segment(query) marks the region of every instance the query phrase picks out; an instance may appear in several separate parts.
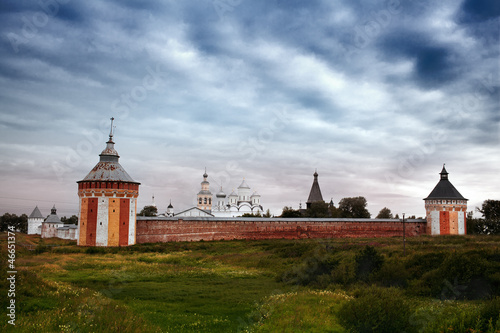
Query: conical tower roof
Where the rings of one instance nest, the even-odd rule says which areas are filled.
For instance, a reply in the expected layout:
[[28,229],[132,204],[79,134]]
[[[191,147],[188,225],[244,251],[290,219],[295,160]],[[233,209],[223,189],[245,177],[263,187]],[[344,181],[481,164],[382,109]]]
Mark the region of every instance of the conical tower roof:
[[469,200],[464,198],[448,179],[448,173],[443,164],[443,168],[440,174],[440,180],[438,183],[425,200],[434,199],[450,199]]
[[313,173],[314,178],[313,182],[308,199],[305,203],[310,204],[314,202],[324,201],[321,192],[320,187],[318,181],[318,173],[315,171],[314,175]]
[[61,221],[57,214],[57,209],[56,211],[55,204],[51,210],[51,213],[44,222],[53,223],[61,223]]
[[114,147],[113,134],[113,122],[114,118],[111,118],[111,130],[109,135],[109,139],[106,143],[106,148],[100,153],[100,160],[97,164],[81,182],[90,181],[103,181],[124,182],[140,184],[140,183],[134,181],[119,163],[119,156]]
[[44,218],[39,209],[37,205],[29,216],[29,218]]

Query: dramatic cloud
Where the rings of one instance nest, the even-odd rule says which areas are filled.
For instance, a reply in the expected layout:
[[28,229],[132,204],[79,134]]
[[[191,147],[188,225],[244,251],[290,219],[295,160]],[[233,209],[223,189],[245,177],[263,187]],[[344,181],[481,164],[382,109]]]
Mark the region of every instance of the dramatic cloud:
[[296,207],[306,200],[316,168],[325,201],[360,195],[366,196],[373,217],[384,205],[401,214],[424,216],[423,200],[437,182],[442,163],[446,162],[451,181],[469,201],[470,210],[486,199],[498,199],[500,154],[499,3],[493,0],[435,1],[251,1],[247,0],[165,1],[99,1],[87,2],[48,0],[39,2],[5,1],[1,4],[0,67],[0,153],[0,212],[29,213],[37,204],[45,215],[55,202],[61,215],[77,214],[76,181],[81,180],[96,163],[109,133],[109,117],[116,117],[116,147],[121,156],[121,164],[141,186],[139,207],[149,204],[153,193],[160,210],[165,210],[170,198],[177,212],[193,205],[206,166],[213,194],[222,187],[228,194],[243,179],[262,195],[263,206],[278,215],[284,205]]

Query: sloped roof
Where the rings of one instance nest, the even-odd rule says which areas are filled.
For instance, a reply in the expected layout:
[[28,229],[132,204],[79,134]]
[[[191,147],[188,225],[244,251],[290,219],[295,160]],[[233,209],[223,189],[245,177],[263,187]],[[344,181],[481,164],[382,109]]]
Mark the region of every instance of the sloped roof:
[[47,223],[62,223],[56,212],[55,204],[54,206],[51,210],[51,214],[48,216],[44,222]]
[[314,179],[310,192],[308,200],[307,199],[306,203],[311,203],[320,201],[324,201],[321,192],[320,187],[318,181],[318,175],[316,171],[314,174]]
[[448,179],[448,173],[443,165],[443,168],[440,174],[441,177],[440,180],[425,200],[432,199],[452,199],[469,200],[464,198]]
[[250,189],[250,188],[247,184],[244,178],[242,182],[238,188],[246,188]]
[[130,176],[119,163],[119,156],[117,152],[114,147],[113,137],[111,133],[106,147],[100,154],[100,161],[96,165],[83,180],[78,182],[89,181],[105,181],[137,183]]
[[44,218],[39,209],[37,205],[29,216],[29,218]]

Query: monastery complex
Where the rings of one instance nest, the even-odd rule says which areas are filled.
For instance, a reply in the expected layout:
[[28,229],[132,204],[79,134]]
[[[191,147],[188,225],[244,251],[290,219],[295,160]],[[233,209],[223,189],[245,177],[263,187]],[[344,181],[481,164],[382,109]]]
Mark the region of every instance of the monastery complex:
[[[36,206],[28,220],[28,234],[39,234],[43,237],[57,237],[77,240],[77,244],[83,246],[125,246],[141,243],[155,242],[245,239],[285,239],[352,237],[383,237],[402,236],[404,227],[406,236],[431,235],[466,235],[466,221],[467,201],[451,183],[448,178],[448,173],[443,165],[438,184],[425,199],[426,219],[403,220],[397,219],[298,218],[262,218],[263,208],[260,195],[251,189],[244,178],[239,187],[228,195],[221,188],[214,196],[211,192],[206,169],[201,184],[201,188],[196,197],[197,206],[175,214],[171,202],[164,214],[152,217],[137,216],[137,201],[140,183],[133,180],[120,164],[118,152],[114,148],[112,119],[111,130],[105,149],[101,152],[99,162],[82,180],[78,181],[79,215],[79,226],[63,224],[57,216],[55,206],[46,220]],[[323,201],[318,179],[318,173],[315,172],[312,186],[306,204],[308,209],[314,202]],[[240,217],[244,214],[253,214],[255,217]]]

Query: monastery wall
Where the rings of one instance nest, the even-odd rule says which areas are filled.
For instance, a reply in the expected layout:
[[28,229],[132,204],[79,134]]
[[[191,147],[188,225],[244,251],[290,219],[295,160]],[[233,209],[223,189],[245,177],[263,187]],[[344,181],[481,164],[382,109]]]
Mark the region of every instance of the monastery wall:
[[[386,219],[319,219],[297,218],[293,219],[281,218],[212,218],[178,217],[167,218],[151,217],[143,217],[137,216],[137,224],[136,243],[170,242],[175,241],[199,241],[245,239],[291,239],[314,238],[331,238],[384,237],[403,236],[403,225],[402,220]],[[406,236],[411,237],[426,234],[427,223],[425,219],[405,220]]]

